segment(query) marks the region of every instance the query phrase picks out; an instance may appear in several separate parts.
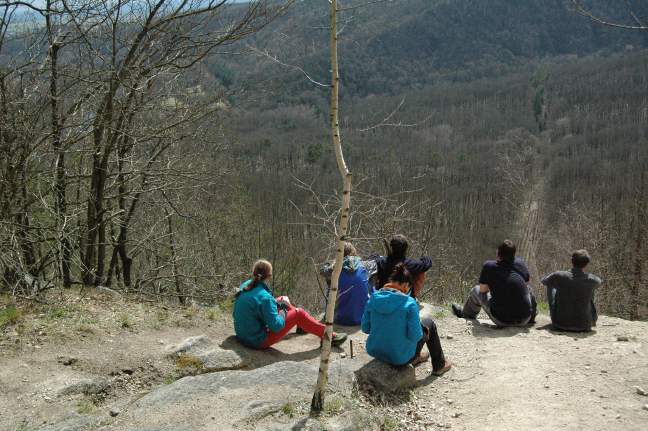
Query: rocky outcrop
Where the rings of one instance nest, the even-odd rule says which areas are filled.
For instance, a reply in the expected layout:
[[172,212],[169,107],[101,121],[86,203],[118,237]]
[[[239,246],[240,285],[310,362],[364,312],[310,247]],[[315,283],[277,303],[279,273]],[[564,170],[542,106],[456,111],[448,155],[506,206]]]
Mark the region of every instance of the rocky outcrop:
[[[317,368],[314,364],[284,361],[253,370],[239,371],[226,371],[186,377],[171,384],[156,389],[139,400],[119,416],[114,424],[104,427],[101,431],[143,429],[160,431],[185,430],[226,430],[244,428],[246,424],[254,423],[265,417],[281,410],[285,405],[310,399],[317,377]],[[332,365],[332,380],[350,382],[353,376],[347,368]]]
[[188,338],[179,344],[168,349],[168,356],[174,359],[179,358],[184,355],[195,359],[200,365],[200,371],[205,373],[218,371],[239,369],[246,366],[247,361],[243,358],[235,351],[223,349],[215,344],[206,335],[202,335]]
[[369,387],[381,392],[387,393],[402,392],[406,391],[415,387],[417,383],[416,375],[414,367],[410,365],[406,365],[401,367],[394,367],[378,360],[372,360],[359,369],[355,373],[358,383],[362,386]]

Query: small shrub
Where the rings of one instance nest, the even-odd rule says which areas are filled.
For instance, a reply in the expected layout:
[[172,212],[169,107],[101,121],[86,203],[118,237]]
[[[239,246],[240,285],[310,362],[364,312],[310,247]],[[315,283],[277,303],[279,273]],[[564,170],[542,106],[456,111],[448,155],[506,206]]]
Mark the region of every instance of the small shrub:
[[324,407],[324,412],[330,414],[335,414],[341,411],[343,407],[343,402],[342,398],[333,396],[335,397],[329,397],[329,398],[325,400]]
[[89,400],[85,399],[80,401],[76,404],[76,409],[77,413],[82,414],[88,414],[92,413],[95,409],[95,406],[93,402]]
[[197,370],[202,369],[203,363],[200,359],[192,355],[183,354],[179,356],[176,360],[176,367],[183,369],[192,368]]
[[64,308],[56,308],[49,310],[47,313],[47,318],[53,320],[65,318],[68,316],[68,311]]
[[385,416],[382,423],[380,427],[381,431],[395,431],[398,429],[399,425],[399,421],[393,417]]
[[291,418],[294,416],[295,412],[295,408],[293,404],[291,403],[287,403],[282,406],[281,411],[283,414]]
[[14,325],[20,321],[22,317],[22,312],[14,306],[9,306],[3,310],[0,310],[0,328],[11,325]]
[[216,308],[209,308],[206,312],[206,318],[209,320],[213,321],[217,320],[220,316],[221,314],[220,309]]
[[133,328],[134,324],[132,320],[128,314],[124,313],[123,313],[118,316],[118,320],[122,328]]
[[167,385],[172,383],[177,380],[175,376],[173,375],[168,375],[164,378],[163,382]]

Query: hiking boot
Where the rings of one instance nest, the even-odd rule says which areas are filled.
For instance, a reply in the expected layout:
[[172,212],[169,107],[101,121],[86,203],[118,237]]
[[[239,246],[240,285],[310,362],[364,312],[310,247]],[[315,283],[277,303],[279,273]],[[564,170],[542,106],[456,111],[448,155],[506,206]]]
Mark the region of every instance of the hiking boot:
[[443,367],[437,370],[432,371],[432,374],[435,376],[441,376],[451,369],[452,365],[449,361],[445,361],[445,363]]
[[338,347],[343,344],[346,340],[347,338],[347,334],[345,333],[334,333],[332,337],[332,339],[331,343],[333,347]]
[[459,318],[463,318],[463,310],[461,306],[457,304],[453,303],[452,305],[451,303],[451,308],[454,315]]

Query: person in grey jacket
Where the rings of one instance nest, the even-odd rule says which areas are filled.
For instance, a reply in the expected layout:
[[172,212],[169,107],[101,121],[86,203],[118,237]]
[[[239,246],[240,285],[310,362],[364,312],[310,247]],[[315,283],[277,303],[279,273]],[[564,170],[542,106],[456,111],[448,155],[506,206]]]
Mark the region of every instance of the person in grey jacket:
[[596,325],[597,319],[597,313],[594,302],[594,292],[601,285],[602,281],[599,277],[584,271],[591,259],[589,254],[585,249],[573,251],[571,262],[573,266],[570,271],[556,271],[542,278],[542,284],[546,286],[547,296],[552,324],[556,329],[568,331],[586,332]]

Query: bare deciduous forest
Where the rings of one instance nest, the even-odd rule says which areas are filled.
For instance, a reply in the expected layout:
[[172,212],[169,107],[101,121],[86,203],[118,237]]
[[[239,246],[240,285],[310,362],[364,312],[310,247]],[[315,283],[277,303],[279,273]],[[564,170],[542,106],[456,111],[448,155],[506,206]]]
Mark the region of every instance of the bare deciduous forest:
[[[326,2],[195,2],[73,1],[48,0],[37,7],[0,0],[0,289],[11,295],[33,298],[50,289],[107,287],[148,300],[212,303],[226,299],[260,256],[275,263],[275,289],[315,308],[321,303],[315,266],[332,257],[340,201],[338,172],[329,134]],[[442,302],[461,298],[475,282],[480,265],[494,255],[496,244],[507,236],[514,240],[532,268],[532,284],[539,290],[538,276],[568,266],[571,249],[587,248],[594,258],[591,270],[606,280],[596,299],[602,313],[633,319],[648,318],[646,226],[648,222],[648,33],[617,30],[593,23],[576,13],[567,1],[487,2],[414,0],[382,3],[340,14],[341,123],[345,156],[354,173],[350,234],[362,255],[381,252],[381,239],[397,232],[414,240],[413,254],[431,255],[434,265],[424,290],[426,299]],[[597,14],[630,21],[623,2],[593,2]]]

